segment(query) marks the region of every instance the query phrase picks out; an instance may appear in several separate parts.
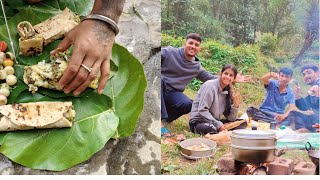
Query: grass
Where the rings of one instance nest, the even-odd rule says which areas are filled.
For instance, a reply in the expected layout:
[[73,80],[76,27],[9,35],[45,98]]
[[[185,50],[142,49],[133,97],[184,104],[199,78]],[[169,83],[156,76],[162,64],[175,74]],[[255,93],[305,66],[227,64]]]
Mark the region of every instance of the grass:
[[[217,166],[217,161],[225,154],[231,152],[230,145],[226,145],[218,146],[215,154],[213,158],[209,158],[201,159],[196,161],[190,160],[185,159],[180,153],[178,145],[161,144],[162,173],[168,175],[218,175]],[[189,114],[183,116],[171,123],[166,126],[172,134],[181,134],[185,135],[186,139],[198,137],[202,137],[200,135],[194,134],[189,130]],[[290,150],[280,157],[286,158],[293,159],[295,164],[301,161],[310,161],[310,160],[305,150]],[[192,99],[194,99],[197,92],[193,91],[187,88],[184,93],[185,94]],[[241,111],[244,112],[249,105],[242,100],[240,107]],[[259,92],[258,94],[253,94],[256,96],[265,96]]]

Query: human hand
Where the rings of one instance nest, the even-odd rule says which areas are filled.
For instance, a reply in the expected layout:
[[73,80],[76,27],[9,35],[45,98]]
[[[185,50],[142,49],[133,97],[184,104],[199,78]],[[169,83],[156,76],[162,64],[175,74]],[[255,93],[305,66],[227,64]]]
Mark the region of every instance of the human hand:
[[222,125],[218,130],[218,132],[225,131],[227,131],[227,128],[226,130],[225,125]]
[[275,119],[279,122],[281,122],[289,115],[285,114],[275,114],[274,120]]
[[319,86],[317,85],[315,85],[311,87],[308,91],[308,93],[312,96],[320,97],[320,95]]
[[115,35],[111,28],[103,22],[98,21],[94,20],[87,20],[82,22],[77,26],[69,32],[66,35],[62,42],[58,46],[58,48],[52,51],[51,55],[67,50],[73,44],[73,52],[69,62],[68,66],[64,72],[63,75],[59,81],[59,85],[63,88],[63,90],[66,94],[72,92],[76,96],[86,89],[89,85],[97,76],[100,70],[100,78],[99,83],[97,91],[100,95],[106,85],[110,72],[110,58],[112,46],[114,42]]
[[251,82],[251,76],[249,75],[243,75],[240,73],[239,72],[234,80],[235,83],[244,83]]
[[279,74],[274,72],[270,72],[270,77],[276,80],[280,79],[279,78]]
[[241,97],[240,92],[240,88],[237,92],[235,88],[231,83],[230,85],[231,97],[233,101],[234,107],[237,108],[239,107],[240,97]]
[[316,123],[317,124],[312,125],[312,127],[317,129],[316,132],[320,132],[320,124]]
[[304,114],[309,115],[315,114],[313,110],[308,110],[304,111]]
[[300,86],[294,85],[293,90],[295,98],[296,99],[300,99],[301,97],[300,93],[301,89]]

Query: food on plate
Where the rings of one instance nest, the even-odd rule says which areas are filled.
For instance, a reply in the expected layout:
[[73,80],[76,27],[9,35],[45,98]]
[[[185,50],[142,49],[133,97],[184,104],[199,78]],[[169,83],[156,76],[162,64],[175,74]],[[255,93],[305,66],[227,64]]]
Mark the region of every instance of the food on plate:
[[6,54],[5,53],[0,51],[0,66],[3,62],[5,58],[6,60]]
[[6,99],[5,101],[3,97],[1,97],[2,99],[0,105],[5,105],[4,102],[7,103],[7,98],[10,94],[10,86],[14,86],[17,82],[17,77],[13,74],[15,74],[15,71],[13,67],[14,63],[15,55],[11,52],[0,52],[0,84],[1,82],[0,91],[0,95],[3,95]]
[[55,16],[48,19],[36,25],[32,26],[30,22],[26,21],[20,22],[17,27],[18,34],[20,35],[19,41],[20,53],[26,56],[28,56],[41,53],[43,51],[43,47],[52,42],[65,36],[65,34],[71,30],[77,25],[78,25],[80,21],[79,16],[74,13],[66,7],[63,11]]
[[0,41],[0,52],[4,52],[7,48],[7,44],[3,41]]
[[29,129],[52,128],[72,127],[72,122],[75,117],[75,110],[73,109],[72,102],[33,102],[29,103],[25,103],[15,104],[0,106],[0,131],[28,130]]
[[210,147],[207,145],[203,143],[202,143],[198,145],[194,145],[186,147],[186,149],[191,150],[199,151],[210,150]]
[[4,60],[2,64],[4,67],[11,66],[11,67],[14,65],[14,61],[11,59],[8,58]]
[[6,83],[10,86],[12,86],[16,84],[17,83],[17,79],[16,76],[12,75],[7,75],[6,79]]
[[[58,82],[66,68],[67,68],[68,62],[69,57],[67,52],[63,53],[58,53],[50,63],[40,62],[38,64],[30,66],[25,66],[24,69],[23,81],[29,86],[29,90],[33,93],[37,91],[38,87],[42,87],[50,89],[58,90],[62,90],[62,88],[60,87]],[[99,76],[97,76],[95,80],[93,80],[89,86],[91,88],[96,89],[98,85]]]
[[5,105],[7,104],[7,100],[6,96],[2,95],[0,95],[0,106]]

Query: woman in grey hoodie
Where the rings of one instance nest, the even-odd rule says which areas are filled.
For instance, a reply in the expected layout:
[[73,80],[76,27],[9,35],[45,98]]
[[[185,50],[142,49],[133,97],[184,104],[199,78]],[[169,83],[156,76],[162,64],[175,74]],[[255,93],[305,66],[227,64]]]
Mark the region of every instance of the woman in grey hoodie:
[[221,115],[224,115],[228,121],[236,121],[239,109],[240,93],[235,91],[235,89],[232,84],[237,75],[237,68],[233,65],[224,65],[222,69],[220,78],[215,79],[206,81],[201,87],[197,94],[196,98],[193,102],[190,116],[191,116],[190,123],[189,121],[190,128],[193,133],[205,134],[209,133],[214,134],[226,129],[221,121]]

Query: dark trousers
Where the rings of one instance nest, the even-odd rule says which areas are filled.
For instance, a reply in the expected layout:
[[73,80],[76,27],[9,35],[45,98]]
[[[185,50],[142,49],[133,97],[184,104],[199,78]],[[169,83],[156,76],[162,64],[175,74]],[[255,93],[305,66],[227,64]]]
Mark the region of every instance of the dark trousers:
[[211,123],[207,123],[199,122],[194,120],[190,120],[189,122],[189,126],[191,131],[192,132],[196,134],[199,134],[204,135],[208,133],[213,134],[214,134],[218,133],[218,129]]
[[[201,121],[196,121],[198,120],[191,119],[189,122],[189,126],[192,133],[204,135],[208,133],[213,134],[219,133],[218,132],[217,126],[216,128],[213,124],[214,123],[205,123]],[[247,123],[246,122],[239,125],[239,126],[232,129],[230,130],[239,129],[245,129],[247,127]],[[223,124],[233,122],[235,121],[229,121],[225,119],[221,122],[225,123]]]
[[171,122],[177,119],[181,116],[185,114],[188,114],[191,110],[192,104],[192,100],[190,99],[185,95],[181,92],[168,87],[162,79],[161,80],[161,119],[167,122]]
[[295,129],[298,129],[305,128],[312,132],[314,132],[317,130],[311,126],[315,124],[315,123],[319,123],[319,112],[314,113],[316,114],[308,115],[298,112],[294,112],[295,115],[294,120],[295,125]]
[[260,110],[253,107],[249,107],[247,110],[247,112],[248,116],[257,121],[260,120],[270,123],[271,122],[276,122],[280,125],[291,126],[291,124],[294,124],[294,130],[305,128],[309,130],[314,132],[315,131],[313,127],[312,129],[312,125],[319,121],[319,115],[318,113],[311,115],[306,115],[299,112],[293,111],[292,110],[289,114],[283,121],[279,122],[274,119],[274,113],[266,112]]

